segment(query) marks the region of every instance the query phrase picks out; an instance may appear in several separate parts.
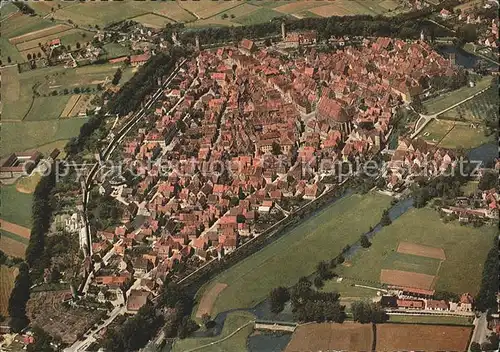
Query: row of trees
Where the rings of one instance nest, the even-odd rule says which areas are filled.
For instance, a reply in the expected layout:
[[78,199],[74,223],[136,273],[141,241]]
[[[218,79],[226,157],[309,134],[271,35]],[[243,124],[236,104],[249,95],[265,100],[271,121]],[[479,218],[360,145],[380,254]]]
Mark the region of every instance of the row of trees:
[[[405,38],[418,38],[423,27],[427,27],[426,16],[435,9],[430,8],[420,11],[415,11],[391,17],[359,15],[355,16],[334,16],[326,18],[307,18],[296,20],[291,20],[285,17],[275,18],[269,22],[237,27],[210,27],[195,31],[184,31],[181,36],[183,40],[194,44],[196,35],[202,44],[211,44],[223,42],[238,41],[244,38],[254,38],[274,36],[281,34],[281,22],[285,21],[288,30],[316,30],[320,39],[327,39],[331,36],[383,36]],[[433,35],[438,36],[444,36],[449,34],[449,30],[439,27],[433,27]],[[177,28],[166,28],[166,32],[181,29]]]
[[488,310],[497,311],[497,307],[496,296],[499,285],[498,251],[496,237],[494,243],[489,252],[484,265],[482,275],[482,280],[479,292],[475,298],[475,304],[476,310],[484,312]]
[[116,97],[109,102],[107,107],[110,113],[123,116],[137,109],[144,100],[146,96],[152,92],[157,85],[157,80],[163,77],[174,69],[177,59],[182,56],[183,51],[179,49],[174,49],[168,54],[164,53],[154,56],[126,83],[122,86]]
[[29,320],[26,314],[26,305],[30,296],[30,291],[31,281],[28,267],[25,263],[21,263],[19,267],[19,272],[16,278],[14,287],[11,293],[9,300],[8,312],[10,317],[10,326],[14,332],[19,332],[29,324]]

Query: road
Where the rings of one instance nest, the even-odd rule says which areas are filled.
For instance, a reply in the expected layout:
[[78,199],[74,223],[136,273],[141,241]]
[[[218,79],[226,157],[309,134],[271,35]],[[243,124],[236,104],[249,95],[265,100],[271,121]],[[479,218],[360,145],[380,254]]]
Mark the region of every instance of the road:
[[475,326],[471,340],[471,343],[476,342],[480,344],[487,341],[487,337],[492,331],[487,328],[487,318],[486,320],[487,314],[485,313],[481,313],[479,317],[474,320],[474,326]]
[[[483,93],[489,89],[491,87],[487,87],[476,93],[462,100],[461,101],[450,106],[437,113],[429,115],[420,114],[419,113],[420,117],[415,126],[415,127],[419,126],[413,133],[410,138],[414,139],[421,132],[430,121],[435,120],[433,119],[438,120],[438,116],[464,103]],[[420,121],[423,120],[423,122]]]

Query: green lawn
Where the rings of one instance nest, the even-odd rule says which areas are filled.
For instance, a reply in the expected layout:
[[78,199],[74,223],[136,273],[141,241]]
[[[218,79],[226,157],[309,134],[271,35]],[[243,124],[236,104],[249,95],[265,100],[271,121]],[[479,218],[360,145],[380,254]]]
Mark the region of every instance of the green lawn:
[[66,140],[78,135],[81,126],[88,120],[85,118],[72,118],[74,119],[35,121],[29,121],[18,123],[3,123],[0,135],[0,148],[2,157],[16,151],[22,151],[35,148],[57,140]]
[[451,129],[454,124],[448,121],[439,120],[441,121],[431,120],[425,127],[419,135],[423,139],[433,144],[438,144],[446,135]]
[[[215,352],[232,352],[247,351],[246,346],[248,336],[252,333],[254,324],[250,322],[255,321],[255,316],[247,312],[233,312],[228,315],[224,323],[223,330],[219,336],[210,338],[189,338],[181,340],[180,339],[176,340],[172,348],[172,352],[186,352],[217,341],[223,340],[224,341],[206,347],[199,350],[206,352],[212,351]],[[239,327],[244,327],[233,335],[230,334],[234,333]],[[232,336],[224,340],[228,335]]]
[[15,185],[5,185],[0,187],[0,197],[1,201],[0,206],[0,217],[5,220],[26,227],[31,227],[31,215],[32,195],[30,194],[22,193],[17,191]]
[[35,98],[32,106],[28,113],[22,122],[31,121],[54,120],[59,118],[67,103],[71,95],[57,95],[59,96],[39,97]]
[[488,136],[485,135],[485,131],[484,127],[480,126],[476,128],[472,128],[468,125],[456,124],[442,140],[439,144],[440,147],[447,148],[463,148],[467,149],[477,147],[486,143],[493,142],[496,136],[495,134]]
[[8,60],[9,56],[12,64],[17,63],[21,63],[26,61],[19,52],[16,47],[9,42],[8,39],[2,36],[1,38],[0,36],[0,59],[4,65],[5,65],[9,64]]
[[121,45],[118,43],[108,43],[103,46],[103,47],[107,54],[107,58],[114,58],[129,55],[130,53],[130,49]]
[[[381,269],[390,269],[389,264],[393,262],[394,254],[400,241],[406,241],[418,244],[443,248],[447,259],[442,262],[438,275],[436,290],[449,291],[457,293],[469,292],[475,295],[480,287],[482,268],[487,254],[491,247],[496,230],[494,227],[484,227],[477,229],[471,227],[458,225],[458,221],[444,224],[435,210],[427,208],[421,209],[412,209],[376,234],[370,248],[359,251],[351,260],[351,265],[338,267],[336,271],[339,275],[351,278],[376,282],[379,281]],[[426,266],[430,270],[436,265],[429,262]],[[335,284],[328,283],[328,287],[334,288]],[[420,273],[425,270],[419,268]],[[342,290],[338,290],[343,295]]]
[[[337,256],[346,245],[355,243],[361,234],[367,231],[369,227],[379,222],[382,213],[390,204],[391,198],[376,193],[364,195],[353,195],[338,201],[311,218],[305,221],[276,241],[222,273],[203,288],[209,289],[218,281],[229,285],[223,290],[215,302],[212,312],[212,316],[229,309],[251,307],[266,298],[272,288],[279,286],[290,286],[296,283],[299,278],[313,273],[318,262],[322,260],[329,260]],[[198,294],[203,293],[203,289]]]
[[427,110],[427,114],[434,114],[439,112],[463,100],[487,87],[491,85],[491,75],[483,78],[477,82],[476,86],[472,87],[466,86],[451,92],[445,93],[438,96],[429,100],[424,101],[423,104]]
[[498,89],[495,87],[491,87],[490,89],[466,102],[450,110],[439,116],[440,119],[444,119],[464,121],[470,121],[475,123],[490,119],[493,120],[498,120]]
[[462,192],[464,192],[464,195],[471,195],[478,190],[478,181],[468,181],[465,185],[461,187]]
[[429,275],[436,275],[439,267],[440,261],[439,259],[425,257],[395,252],[390,252],[384,259],[382,266],[386,269],[392,269],[396,270],[416,272]]
[[472,323],[468,317],[450,316],[422,316],[400,315],[390,315],[388,323],[394,323],[427,324],[432,324],[455,325],[472,325]]

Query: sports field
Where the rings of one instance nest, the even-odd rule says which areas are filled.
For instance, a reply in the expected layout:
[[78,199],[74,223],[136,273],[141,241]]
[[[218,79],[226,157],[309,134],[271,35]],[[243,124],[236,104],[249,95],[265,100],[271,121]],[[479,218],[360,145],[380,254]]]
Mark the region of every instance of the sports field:
[[198,348],[203,351],[210,352],[227,352],[246,351],[246,344],[248,336],[252,333],[253,330],[255,317],[251,313],[245,312],[234,312],[227,315],[223,328],[223,330],[219,336],[210,338],[195,338],[177,339],[174,344],[172,350],[174,352],[186,352]]
[[[443,223],[435,210],[427,208],[421,209],[412,209],[393,222],[390,226],[385,227],[373,238],[371,247],[357,252],[348,266],[342,266],[335,271],[340,275],[358,283],[370,286],[377,286],[383,281],[388,284],[435,289],[441,291],[448,291],[460,294],[466,292],[477,294],[480,285],[483,265],[496,232],[494,227],[483,227],[478,229],[467,226],[461,226],[457,222]],[[424,246],[429,246],[434,248],[424,255],[417,255],[398,252],[398,247],[404,242]],[[325,290],[335,290],[344,295],[342,288],[334,279],[326,283]],[[443,260],[431,257],[438,248],[442,249],[446,259]],[[474,255],[464,255],[464,253],[474,253]]]
[[18,273],[18,267],[8,267],[4,265],[0,265],[0,315],[4,317],[8,316],[8,304],[11,292],[14,286],[15,279]]
[[390,204],[391,198],[374,192],[366,195],[351,195],[336,202],[299,225],[279,239],[253,255],[240,262],[211,281],[198,294],[198,300],[202,299],[204,293],[210,294],[211,288],[219,283],[224,283],[228,285],[223,291],[218,294],[211,312],[212,317],[223,311],[236,308],[252,307],[267,297],[272,288],[279,286],[290,286],[296,283],[299,278],[313,273],[318,262],[322,260],[329,260],[337,256],[346,245],[355,243],[361,234],[367,231],[369,226],[379,222],[382,213]]
[[495,135],[485,136],[485,128],[483,124],[476,124],[473,126],[469,123],[446,120],[432,120],[422,131],[419,136],[430,143],[443,148],[473,148],[492,141]]
[[291,340],[283,352],[323,351],[370,351],[372,347],[372,343],[374,338],[372,324],[362,324],[346,322],[342,324],[331,323],[307,324],[298,327],[293,334]]

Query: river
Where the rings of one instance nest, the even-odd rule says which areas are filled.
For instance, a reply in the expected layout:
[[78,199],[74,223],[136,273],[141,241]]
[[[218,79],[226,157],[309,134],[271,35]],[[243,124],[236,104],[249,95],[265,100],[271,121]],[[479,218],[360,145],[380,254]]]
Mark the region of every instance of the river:
[[[267,299],[252,308],[244,309],[233,309],[219,313],[214,319],[216,324],[214,328],[207,330],[196,331],[192,337],[207,337],[218,336],[222,331],[227,314],[237,311],[246,311],[255,315],[257,319],[279,321],[293,321],[293,315],[290,303],[287,303],[284,310],[277,314],[271,312],[269,308],[269,303]],[[282,351],[291,338],[291,334],[283,333],[268,333],[258,332],[253,334],[248,338],[247,345],[250,352],[275,352]],[[393,221],[413,207],[413,198],[405,198],[392,205],[389,210],[389,217]],[[354,255],[361,247],[358,243],[354,243],[346,254],[346,258]],[[376,225],[371,232],[366,233],[367,237],[371,239],[383,228],[380,224]],[[306,221],[313,221],[315,216],[321,211],[325,210],[324,207],[315,211],[309,217]],[[353,193],[353,190],[348,190],[343,196],[335,198],[328,207],[333,205],[335,201]],[[163,352],[170,352],[170,346],[165,346]]]

